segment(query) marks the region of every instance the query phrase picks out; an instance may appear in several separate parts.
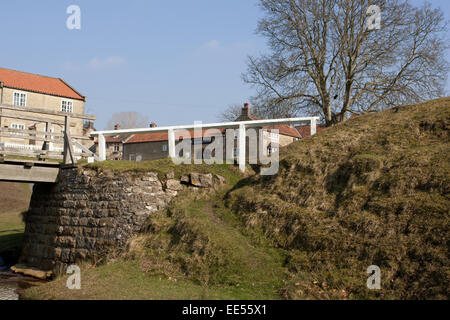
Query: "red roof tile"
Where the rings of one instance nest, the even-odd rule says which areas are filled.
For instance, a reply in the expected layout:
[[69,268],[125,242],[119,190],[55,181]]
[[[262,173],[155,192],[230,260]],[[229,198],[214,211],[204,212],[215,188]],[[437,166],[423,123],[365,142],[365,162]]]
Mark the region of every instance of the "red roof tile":
[[301,137],[298,131],[294,128],[287,125],[276,125],[274,126],[266,126],[263,128],[268,129],[277,129],[279,130],[279,134],[282,135],[289,136],[297,138],[301,138]]
[[[168,141],[168,133],[166,132],[148,132],[150,133],[135,134],[129,139],[123,143],[136,143],[149,142],[164,141]],[[190,134],[191,134],[191,138],[200,138],[204,136],[205,136],[206,129],[202,129],[202,135],[198,135],[194,136],[194,130],[189,130]],[[223,134],[224,130],[225,129],[219,129]],[[206,136],[210,136],[212,135],[208,135]]]
[[2,82],[5,87],[22,90],[40,93],[69,98],[85,101],[85,97],[80,94],[61,79],[18,71],[2,68],[0,68],[0,82]]
[[[105,136],[105,142],[108,143],[123,143],[126,139],[129,136],[122,136],[119,135],[115,136]],[[98,144],[98,138],[95,138],[94,144]]]
[[[151,142],[164,141],[168,141],[168,132],[148,132],[150,133],[135,134],[130,138],[123,143],[136,143]],[[279,134],[293,137],[298,138],[302,138],[298,131],[294,128],[289,127],[288,125],[278,125],[274,126],[264,126],[265,129],[279,129]],[[193,139],[193,130],[189,130]],[[204,128],[202,136],[204,136],[206,130]],[[226,130],[222,129],[218,129],[223,133]],[[196,136],[195,138],[200,138],[200,136]]]
[[[310,125],[303,125],[305,126],[300,126],[296,127],[301,136],[301,138],[306,138],[311,136],[310,131]],[[317,125],[317,130],[316,128],[317,133],[324,129],[325,129],[325,125],[319,125],[321,124]]]

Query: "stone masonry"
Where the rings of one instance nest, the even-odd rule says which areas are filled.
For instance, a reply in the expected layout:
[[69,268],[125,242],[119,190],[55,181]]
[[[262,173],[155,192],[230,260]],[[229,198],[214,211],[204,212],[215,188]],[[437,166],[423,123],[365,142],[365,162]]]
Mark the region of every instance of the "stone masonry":
[[216,184],[224,184],[224,178],[216,175],[193,173],[179,180],[173,179],[173,174],[169,174],[161,180],[155,172],[123,172],[99,171],[79,168],[61,170],[58,184],[35,184],[29,210],[26,217],[26,226],[21,257],[19,263],[28,267],[59,274],[63,273],[69,264],[77,264],[83,261],[97,262],[112,249],[124,248],[129,238],[141,230],[148,216],[154,212],[166,208],[169,202],[184,188],[212,187]]

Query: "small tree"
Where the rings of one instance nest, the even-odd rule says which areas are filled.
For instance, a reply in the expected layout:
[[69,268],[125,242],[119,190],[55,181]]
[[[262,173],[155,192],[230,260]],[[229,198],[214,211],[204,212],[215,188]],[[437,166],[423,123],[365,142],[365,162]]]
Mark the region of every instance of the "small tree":
[[111,117],[107,124],[107,129],[110,130],[114,129],[115,125],[119,124],[121,129],[125,129],[142,128],[147,127],[149,123],[148,117],[144,116],[137,112],[131,111],[127,111],[129,112],[124,112],[114,113]]
[[[260,5],[266,16],[260,20],[257,31],[268,39],[272,54],[259,57],[249,57],[248,70],[242,80],[257,87],[258,95],[254,98],[266,109],[280,108],[296,112],[322,116],[328,126],[345,120],[349,113],[362,113],[443,96],[448,69],[448,64],[443,57],[448,47],[445,40],[446,25],[441,9],[433,10],[428,3],[419,8],[409,4],[406,0],[350,0],[260,0]],[[377,5],[381,12],[381,28],[368,28],[368,19],[372,13],[367,11],[370,5]]]

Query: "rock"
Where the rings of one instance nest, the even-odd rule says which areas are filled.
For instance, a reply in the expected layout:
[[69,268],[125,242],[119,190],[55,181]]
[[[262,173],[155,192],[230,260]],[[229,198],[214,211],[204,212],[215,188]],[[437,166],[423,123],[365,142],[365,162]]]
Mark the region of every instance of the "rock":
[[189,184],[190,181],[189,176],[183,176],[180,178],[180,182],[185,184]]
[[166,174],[166,178],[169,179],[174,179],[174,172],[170,172]]
[[224,185],[227,182],[225,178],[217,174],[214,174],[214,184]]
[[171,180],[167,180],[166,184],[166,188],[169,190],[175,191],[179,191],[183,189],[183,187],[180,181],[173,179],[169,179]]
[[207,174],[191,173],[190,176],[190,183],[194,186],[202,188],[208,188],[213,187],[213,175],[211,174]]
[[28,268],[27,266],[18,264],[19,265],[12,266],[10,269],[16,273],[24,274],[25,275],[34,277],[40,279],[45,280],[51,277],[52,273],[51,271],[44,271],[34,268]]

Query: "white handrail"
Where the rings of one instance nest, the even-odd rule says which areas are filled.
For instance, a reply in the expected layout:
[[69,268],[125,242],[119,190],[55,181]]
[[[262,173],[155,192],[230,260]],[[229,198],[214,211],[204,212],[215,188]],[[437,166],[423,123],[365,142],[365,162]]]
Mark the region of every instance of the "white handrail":
[[300,118],[294,118],[274,119],[264,120],[242,121],[215,123],[208,124],[196,123],[192,125],[171,126],[151,128],[125,129],[117,130],[96,131],[91,132],[91,136],[98,136],[99,153],[98,158],[102,161],[106,160],[106,141],[105,136],[113,136],[121,134],[132,134],[156,132],[168,132],[168,138],[169,154],[171,158],[175,157],[175,136],[174,132],[178,130],[207,129],[211,129],[215,128],[220,129],[232,129],[239,128],[239,164],[241,171],[245,171],[245,158],[246,140],[245,129],[250,128],[286,124],[300,124],[309,123],[311,135],[316,134],[316,128],[319,117],[302,117]]
[[276,125],[283,124],[306,123],[310,123],[315,120],[317,122],[319,119],[319,117],[302,117],[300,118],[290,118],[276,119],[262,120],[244,121],[228,122],[218,123],[185,125],[177,126],[170,126],[151,128],[122,129],[118,130],[95,131],[91,132],[91,136],[103,135],[106,136],[113,136],[121,134],[147,133],[152,132],[165,132],[171,130],[189,130],[201,127],[201,128],[205,129],[218,128],[239,128],[241,124],[247,127],[258,127],[262,125]]

